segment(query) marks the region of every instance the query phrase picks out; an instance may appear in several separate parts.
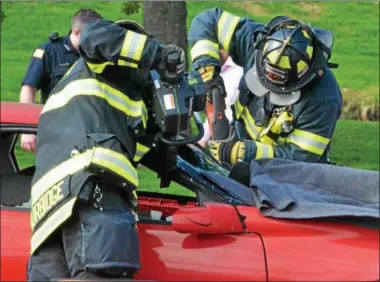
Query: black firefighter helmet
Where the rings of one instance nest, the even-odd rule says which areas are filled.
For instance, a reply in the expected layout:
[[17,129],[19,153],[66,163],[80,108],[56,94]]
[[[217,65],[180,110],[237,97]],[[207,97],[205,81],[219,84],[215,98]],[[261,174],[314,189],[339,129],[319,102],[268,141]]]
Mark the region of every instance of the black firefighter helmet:
[[330,66],[328,62],[330,55],[332,44],[332,36],[330,32],[318,28],[314,29],[309,25],[302,22],[285,17],[277,17],[271,20],[260,35],[256,44],[255,63],[245,76],[248,87],[253,94],[260,97],[269,93],[269,99],[271,103],[282,106],[294,104],[300,97],[301,93],[300,89],[309,83],[317,76],[323,76],[323,70],[326,66]]

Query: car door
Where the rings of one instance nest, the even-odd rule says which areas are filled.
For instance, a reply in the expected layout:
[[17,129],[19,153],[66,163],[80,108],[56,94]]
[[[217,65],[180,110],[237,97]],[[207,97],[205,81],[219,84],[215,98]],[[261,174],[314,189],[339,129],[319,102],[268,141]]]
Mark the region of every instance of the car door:
[[[1,281],[21,281],[26,279],[26,272],[28,256],[29,256],[31,231],[30,224],[30,205],[29,200],[30,196],[30,184],[34,170],[33,166],[27,167],[28,160],[24,160],[23,165],[20,170],[19,159],[16,158],[16,145],[19,139],[19,134],[24,129],[16,125],[10,125],[1,129],[0,164],[1,186],[1,227]],[[24,155],[24,157],[29,158],[29,164],[33,157]],[[30,132],[30,128],[28,130],[24,132]]]
[[259,235],[252,233],[228,234],[184,234],[175,231],[170,221],[164,220],[160,216],[156,216],[155,219],[140,218],[138,225],[138,230],[140,241],[141,265],[142,267],[136,275],[137,279],[167,280],[208,281],[267,281],[266,273],[265,258],[263,245]]

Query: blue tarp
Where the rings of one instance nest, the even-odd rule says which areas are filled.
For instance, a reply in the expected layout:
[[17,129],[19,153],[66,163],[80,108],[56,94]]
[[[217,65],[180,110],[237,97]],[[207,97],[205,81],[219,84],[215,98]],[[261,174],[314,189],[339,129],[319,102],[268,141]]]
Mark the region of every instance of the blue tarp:
[[366,217],[379,219],[379,171],[360,170],[346,167],[323,164],[299,162],[282,159],[263,159],[252,162],[250,166],[250,183],[253,190],[256,204],[262,214],[273,217],[298,219],[330,217]]

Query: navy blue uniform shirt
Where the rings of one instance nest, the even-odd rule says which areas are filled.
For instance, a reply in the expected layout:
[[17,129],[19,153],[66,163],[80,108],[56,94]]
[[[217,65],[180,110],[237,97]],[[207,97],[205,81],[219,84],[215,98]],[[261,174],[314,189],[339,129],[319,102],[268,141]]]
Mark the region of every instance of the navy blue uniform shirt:
[[74,48],[69,38],[69,35],[62,37],[58,37],[57,39],[49,41],[40,45],[34,52],[24,79],[22,85],[28,85],[36,87],[38,91],[41,88],[41,104],[44,104],[48,98],[51,91],[64,75],[71,66],[76,62],[79,57],[78,53]]

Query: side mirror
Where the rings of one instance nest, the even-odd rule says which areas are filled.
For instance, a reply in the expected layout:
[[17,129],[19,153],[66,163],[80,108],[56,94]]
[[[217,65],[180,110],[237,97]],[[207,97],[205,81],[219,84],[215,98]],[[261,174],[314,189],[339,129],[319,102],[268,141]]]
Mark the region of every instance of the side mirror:
[[201,234],[222,234],[243,233],[244,231],[241,220],[234,206],[225,204],[213,203],[205,203],[205,207],[187,208],[180,208],[172,215],[172,226],[174,230],[180,233]]

